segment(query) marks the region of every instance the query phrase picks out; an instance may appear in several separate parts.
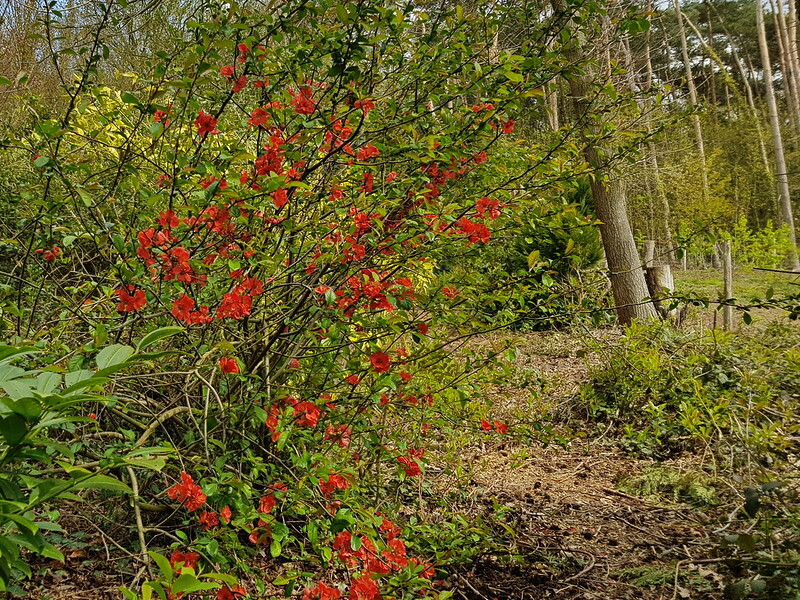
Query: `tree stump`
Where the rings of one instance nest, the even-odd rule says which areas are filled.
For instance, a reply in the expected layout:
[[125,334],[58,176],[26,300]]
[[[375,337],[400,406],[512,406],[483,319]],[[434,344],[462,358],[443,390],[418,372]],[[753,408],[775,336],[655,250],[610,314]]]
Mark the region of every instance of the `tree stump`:
[[648,266],[645,270],[645,276],[650,296],[654,300],[654,304],[658,312],[663,319],[672,318],[676,316],[676,309],[668,309],[668,302],[662,302],[662,300],[671,296],[674,291],[674,281],[670,265],[660,265]]

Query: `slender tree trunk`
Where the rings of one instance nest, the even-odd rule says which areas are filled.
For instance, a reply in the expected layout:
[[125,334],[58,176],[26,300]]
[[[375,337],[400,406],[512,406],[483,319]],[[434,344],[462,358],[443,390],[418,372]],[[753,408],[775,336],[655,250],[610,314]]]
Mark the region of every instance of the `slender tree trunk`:
[[[627,213],[625,191],[622,179],[611,169],[604,157],[610,155],[598,148],[596,140],[600,125],[588,116],[592,107],[591,94],[592,82],[590,73],[573,75],[568,81],[571,96],[575,104],[575,117],[582,133],[584,146],[584,158],[592,170],[590,185],[595,204],[596,216],[601,222],[600,231],[609,270],[611,286],[619,322],[623,325],[627,325],[638,319],[656,318],[657,314],[652,303],[642,301],[649,295],[641,263]],[[584,63],[582,46],[576,45],[566,51],[569,62],[573,64]],[[560,0],[551,0],[554,11],[560,13]]]
[[800,133],[800,52],[798,51],[797,32],[797,9],[795,0],[788,0],[787,30],[788,38],[788,48],[787,46],[788,61],[791,66],[791,73],[796,93],[796,105],[798,124],[798,133]]
[[791,269],[800,271],[800,265],[796,245],[796,238],[788,178],[780,126],[780,120],[773,86],[772,73],[766,36],[763,11],[761,0],[756,0],[756,15],[759,44],[762,62],[765,92],[768,106],[774,151],[775,173],[783,223],[788,225],[792,247],[789,258]]
[[770,0],[770,6],[772,11],[778,46],[782,77],[789,116],[795,133],[800,132],[800,102],[794,74],[797,69],[797,65],[793,63],[790,50],[791,46],[784,14],[782,0]]
[[[681,45],[682,56],[691,108],[696,109],[698,105],[698,101],[695,83],[694,82],[689,54],[685,28],[679,0],[672,0],[676,14]],[[702,128],[699,116],[695,111],[692,115],[692,120],[695,133],[696,143],[700,158],[701,164],[702,188],[702,197],[705,202],[708,198],[708,185],[707,166],[703,135]]]
[[762,116],[756,106],[752,87],[750,83],[750,76],[741,59],[738,53],[736,45],[723,20],[720,14],[712,4],[712,9],[714,9],[725,34],[727,36],[733,60],[736,68],[739,72],[745,91],[746,97],[754,122],[756,128],[761,159],[765,172],[771,178],[772,172],[764,138],[761,120]]

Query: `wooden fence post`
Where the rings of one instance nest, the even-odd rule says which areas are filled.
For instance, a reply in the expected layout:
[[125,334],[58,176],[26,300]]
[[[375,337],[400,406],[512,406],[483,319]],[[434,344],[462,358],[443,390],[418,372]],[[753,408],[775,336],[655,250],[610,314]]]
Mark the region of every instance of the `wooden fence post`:
[[[724,240],[719,243],[723,274],[723,299],[727,300],[733,297],[733,271],[731,251],[731,240]],[[733,329],[733,307],[729,305],[723,306],[723,323],[724,329],[729,331]]]

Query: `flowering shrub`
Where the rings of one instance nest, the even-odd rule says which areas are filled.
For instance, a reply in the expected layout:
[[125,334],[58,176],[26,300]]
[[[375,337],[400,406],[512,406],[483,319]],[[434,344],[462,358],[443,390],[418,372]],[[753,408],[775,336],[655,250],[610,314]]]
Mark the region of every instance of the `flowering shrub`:
[[[267,15],[226,3],[210,3],[199,10],[173,49],[155,54],[152,68],[121,94],[100,86],[73,90],[75,104],[59,122],[45,121],[20,143],[38,155],[31,192],[54,208],[41,220],[52,231],[70,230],[69,238],[47,240],[45,263],[65,264],[63,271],[46,271],[83,303],[71,313],[93,339],[81,340],[70,368],[76,371],[111,334],[120,340],[167,326],[175,334],[169,343],[183,352],[159,358],[170,367],[157,379],[158,394],[144,384],[146,373],[131,378],[114,413],[100,416],[106,427],[140,407],[158,418],[144,433],[162,435],[179,448],[183,463],[142,488],[152,502],[171,504],[181,527],[173,560],[159,565],[165,578],[150,588],[169,597],[213,588],[195,576],[203,570],[232,571],[248,556],[292,557],[349,572],[346,592],[320,577],[305,588],[303,598],[371,599],[433,589],[434,567],[414,553],[413,536],[392,521],[408,480],[425,475],[427,420],[440,396],[485,362],[465,360],[451,377],[437,380],[417,375],[452,351],[447,342],[453,331],[465,333],[480,302],[469,285],[439,277],[437,259],[487,245],[525,208],[505,190],[507,181],[557,188],[566,159],[556,148],[515,172],[491,163],[497,147],[514,148],[515,115],[531,103],[541,85],[563,68],[550,50],[524,48],[488,62],[472,37],[486,27],[459,9],[430,15],[371,2],[327,4],[289,1]],[[245,592],[238,581],[225,579],[214,587],[217,599],[238,598]],[[79,126],[86,113],[103,122],[96,128]],[[26,327],[47,330],[47,323],[33,314]],[[508,431],[499,420],[489,427],[499,435]],[[508,13],[489,17],[495,27]],[[53,235],[34,228],[34,239]]]

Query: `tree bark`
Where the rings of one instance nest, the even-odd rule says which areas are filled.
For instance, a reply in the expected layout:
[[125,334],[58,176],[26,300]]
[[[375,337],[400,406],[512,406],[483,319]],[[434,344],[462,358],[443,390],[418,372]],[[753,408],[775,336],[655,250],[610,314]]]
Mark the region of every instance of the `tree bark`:
[[[609,154],[597,145],[599,126],[594,119],[588,118],[592,106],[590,91],[592,87],[591,75],[587,67],[584,74],[571,76],[568,81],[570,93],[575,105],[575,117],[582,135],[584,158],[592,170],[590,185],[595,204],[596,216],[601,222],[600,231],[608,267],[612,292],[619,323],[627,325],[638,319],[656,318],[657,314],[652,303],[644,301],[649,295],[641,263],[627,213],[624,184],[618,174],[614,173],[604,157]],[[573,64],[584,64],[583,45],[577,44],[566,51],[569,62]],[[554,11],[558,13],[560,9],[560,0],[551,0]]]
[[696,88],[693,77],[684,22],[679,0],[672,0],[676,14],[681,45],[682,57],[689,95],[690,105],[695,111],[692,115],[692,120],[694,129],[697,148],[700,156],[702,175],[702,197],[705,202],[708,198],[708,182],[706,158],[702,128],[699,116],[696,112],[698,104],[698,100]]
[[797,254],[796,238],[788,177],[780,125],[780,118],[777,107],[772,78],[772,72],[766,36],[762,0],[756,0],[756,17],[760,52],[761,54],[765,93],[768,107],[774,149],[775,175],[783,224],[787,225],[790,233],[791,249],[789,257],[790,267],[794,270],[800,270],[800,261]]

